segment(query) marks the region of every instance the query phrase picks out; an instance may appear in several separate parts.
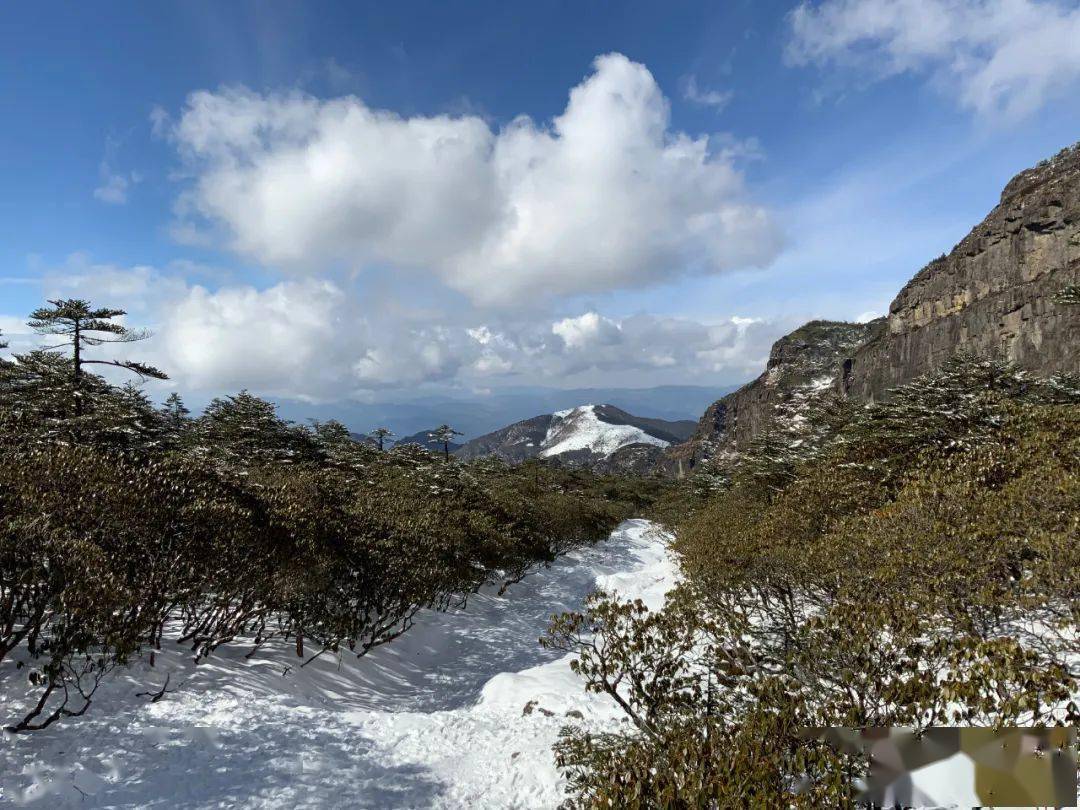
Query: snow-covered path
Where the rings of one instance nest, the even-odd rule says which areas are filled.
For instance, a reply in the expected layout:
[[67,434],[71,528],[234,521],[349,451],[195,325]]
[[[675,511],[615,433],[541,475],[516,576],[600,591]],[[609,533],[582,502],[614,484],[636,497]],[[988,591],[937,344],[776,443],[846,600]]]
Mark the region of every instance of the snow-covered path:
[[[139,665],[112,680],[86,716],[31,735],[0,735],[0,805],[47,807],[272,807],[469,808],[554,807],[564,798],[550,750],[559,730],[575,709],[588,725],[611,727],[623,721],[607,697],[585,694],[566,657],[541,649],[537,642],[552,613],[577,608],[588,592],[603,586],[658,607],[676,578],[676,567],[667,551],[665,534],[646,520],[631,520],[619,527],[605,543],[569,554],[498,596],[492,589],[473,596],[465,608],[445,614],[427,613],[406,636],[358,661],[352,656],[320,659],[300,672],[286,650],[246,662],[243,647],[227,650],[195,668],[182,648],[167,649],[154,668]],[[21,677],[13,672],[0,672],[0,708],[5,716],[23,698]],[[170,670],[172,691],[157,704],[134,694],[159,685]],[[534,712],[522,714],[529,701],[537,701]]]

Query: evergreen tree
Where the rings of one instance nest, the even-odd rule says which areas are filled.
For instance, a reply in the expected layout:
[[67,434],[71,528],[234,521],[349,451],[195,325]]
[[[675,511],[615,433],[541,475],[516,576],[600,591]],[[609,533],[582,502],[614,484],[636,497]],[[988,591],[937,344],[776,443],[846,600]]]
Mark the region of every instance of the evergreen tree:
[[279,417],[273,404],[244,390],[237,395],[213,399],[197,423],[198,445],[203,451],[244,465],[255,462],[277,461],[286,462],[305,460],[316,455],[316,444],[310,432]]
[[311,419],[311,430],[319,444],[328,446],[348,444],[354,442],[352,435],[344,424],[337,420],[333,419],[322,421]]
[[449,444],[453,439],[454,436],[463,434],[447,424],[443,424],[428,434],[432,440],[443,443],[445,459],[449,461]]
[[167,440],[170,447],[175,448],[189,445],[188,438],[192,435],[193,421],[190,417],[190,412],[179,393],[173,392],[167,398],[163,404],[157,411],[157,416],[160,423],[163,435]]
[[109,343],[128,343],[140,341],[151,336],[147,330],[134,330],[111,320],[126,315],[124,310],[108,308],[92,309],[89,302],[81,299],[57,299],[49,301],[51,308],[39,308],[33,312],[28,323],[38,334],[60,336],[64,340],[60,343],[47,349],[55,349],[70,345],[73,353],[72,373],[73,377],[76,416],[83,413],[82,389],[83,367],[89,364],[113,366],[131,371],[143,378],[167,379],[167,374],[152,366],[134,361],[87,359],[83,353],[87,347],[95,347]]
[[[15,356],[14,361],[0,361],[0,432],[6,442],[26,446],[52,442],[85,444],[105,449],[144,452],[160,446],[169,430],[165,420],[136,384],[114,387],[94,373],[85,373],[76,392],[71,372],[72,360],[56,352],[37,350]],[[75,413],[76,404],[80,399],[87,405],[81,414]]]
[[172,429],[177,430],[182,429],[191,411],[185,406],[182,398],[179,393],[174,392],[169,395],[161,409],[162,414]]
[[368,434],[378,442],[378,449],[382,452],[384,449],[384,443],[385,439],[394,435],[388,428],[382,427],[378,427]]

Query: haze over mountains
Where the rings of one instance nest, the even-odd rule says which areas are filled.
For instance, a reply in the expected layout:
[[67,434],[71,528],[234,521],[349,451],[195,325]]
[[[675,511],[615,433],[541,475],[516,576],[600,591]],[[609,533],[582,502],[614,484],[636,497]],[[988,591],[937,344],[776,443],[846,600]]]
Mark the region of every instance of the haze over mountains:
[[293,400],[278,400],[281,415],[300,423],[310,419],[338,419],[354,432],[365,433],[378,426],[385,426],[394,431],[396,440],[448,423],[462,432],[465,441],[526,419],[591,403],[608,403],[638,417],[670,421],[697,420],[708,405],[735,387],[669,385],[646,388],[589,388],[563,389],[529,386],[499,389],[485,394],[418,396],[402,400],[367,402],[351,401],[317,404]]

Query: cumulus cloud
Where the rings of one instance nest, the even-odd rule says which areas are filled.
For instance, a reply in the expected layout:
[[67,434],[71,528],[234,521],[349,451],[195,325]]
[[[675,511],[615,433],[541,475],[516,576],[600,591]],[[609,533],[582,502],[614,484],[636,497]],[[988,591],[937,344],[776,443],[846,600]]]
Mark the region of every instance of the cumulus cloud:
[[231,287],[212,292],[201,286],[190,287],[164,311],[157,338],[159,350],[177,377],[197,389],[250,388],[266,392],[310,396],[326,395],[336,387],[342,364],[349,360],[350,352],[338,339],[347,325],[342,322],[344,300],[340,289],[327,282],[307,280],[283,283],[261,291],[249,286]]
[[169,132],[194,179],[178,201],[177,233],[189,239],[215,234],[237,252],[274,266],[310,269],[333,263],[356,269],[373,266],[428,272],[480,305],[512,305],[541,298],[645,285],[692,273],[713,273],[770,263],[781,243],[768,211],[749,200],[730,145],[716,151],[707,139],[671,130],[668,102],[648,69],[616,53],[597,58],[593,72],[571,90],[566,109],[547,124],[522,116],[497,130],[476,115],[404,117],[371,108],[353,95],[325,101],[300,93],[262,95],[238,88],[193,93]]
[[796,65],[828,65],[858,69],[861,75],[886,77],[908,72],[928,72],[966,107],[984,115],[1001,115],[1015,119],[1031,113],[1051,99],[1073,90],[1080,79],[1080,8],[1076,4],[1045,0],[828,0],[816,5],[804,2],[789,15],[791,38],[786,50],[787,62]]
[[620,324],[595,312],[588,312],[580,316],[559,320],[552,325],[552,333],[560,337],[567,348],[573,350],[580,350],[616,344],[620,342],[622,336]]
[[61,266],[49,269],[39,281],[46,298],[80,298],[110,306],[118,306],[130,312],[145,314],[161,307],[184,292],[188,286],[181,278],[168,275],[149,265],[139,265],[128,267],[93,262],[88,256],[82,253],[75,253],[68,256]]
[[512,323],[463,323],[432,325],[398,319],[382,320],[358,313],[341,290],[325,282],[286,282],[261,292],[250,288],[229,288],[213,293],[196,286],[165,315],[159,332],[161,357],[183,386],[206,390],[245,387],[280,395],[325,400],[356,396],[364,392],[428,386],[471,387],[525,382],[557,385],[604,380],[619,385],[649,379],[658,372],[673,371],[675,379],[722,377],[727,381],[748,378],[762,370],[771,342],[790,326],[748,318],[735,318],[712,324],[643,314],[617,320],[592,311],[572,318],[516,320]]
[[762,319],[736,316],[713,323],[707,323],[685,318],[639,314],[620,319],[606,317],[593,310],[576,317],[560,319],[551,325],[551,333],[557,340],[549,346],[545,358],[546,372],[554,377],[597,372],[634,372],[641,380],[668,369],[677,370],[684,380],[704,374],[721,374],[730,379],[749,378],[762,369],[771,344],[790,325]]

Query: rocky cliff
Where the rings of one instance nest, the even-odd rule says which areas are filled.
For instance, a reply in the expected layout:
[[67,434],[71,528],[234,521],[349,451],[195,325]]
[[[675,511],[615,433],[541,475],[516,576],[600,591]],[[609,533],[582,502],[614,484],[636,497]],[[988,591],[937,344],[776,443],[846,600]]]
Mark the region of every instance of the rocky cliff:
[[993,211],[950,252],[927,265],[896,295],[887,317],[864,325],[814,321],[779,340],[773,347],[766,371],[756,380],[709,406],[690,441],[668,449],[660,465],[670,472],[683,474],[703,459],[737,452],[765,427],[780,404],[789,403],[819,388],[830,387],[864,402],[886,397],[889,390],[933,369],[960,349],[1007,358],[1039,375],[1080,371],[1080,308],[1053,301],[1062,288],[1080,283],[1080,147],[1079,143],[1009,181]]
[[884,318],[864,324],[826,321],[812,321],[783,337],[773,345],[765,371],[758,378],[714,403],[706,410],[693,436],[685,443],[672,447],[665,455],[662,465],[667,471],[678,474],[687,472],[706,458],[733,456],[766,426],[778,406],[790,403],[806,394],[839,385],[844,362],[859,348],[883,333],[885,326]]
[[890,389],[932,369],[961,346],[981,354],[1002,356],[1039,375],[1080,369],[1080,310],[1053,302],[1060,289],[1080,282],[1080,143],[1036,167],[1018,174],[1004,189],[998,206],[947,255],[931,262],[909,282],[891,304],[885,335],[856,352],[840,382],[844,391],[860,399],[878,399]]

